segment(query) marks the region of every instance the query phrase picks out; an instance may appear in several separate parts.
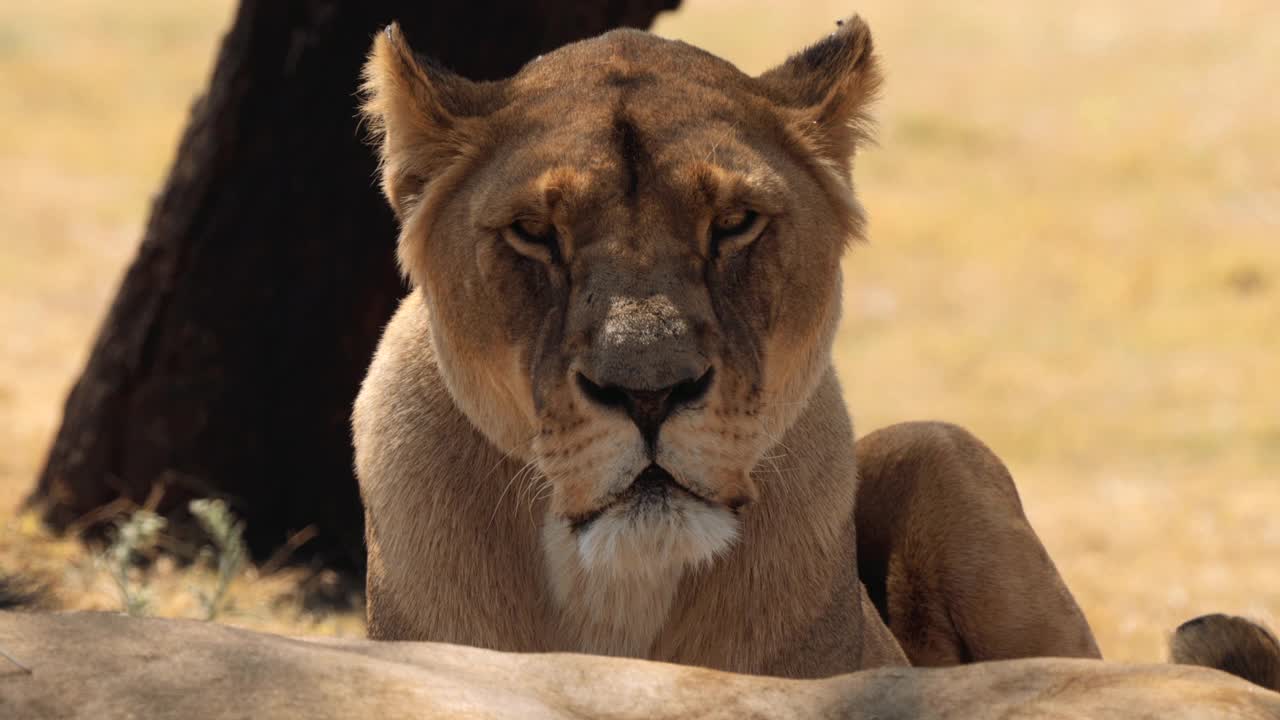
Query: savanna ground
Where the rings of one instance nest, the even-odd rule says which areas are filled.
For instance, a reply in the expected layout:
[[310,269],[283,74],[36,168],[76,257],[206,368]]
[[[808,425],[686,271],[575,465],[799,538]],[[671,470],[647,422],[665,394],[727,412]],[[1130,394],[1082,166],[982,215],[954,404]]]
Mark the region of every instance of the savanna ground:
[[[737,0],[685,0],[685,10],[660,19],[656,31],[700,45],[756,73],[830,30],[832,21],[856,9],[871,21],[889,78],[880,107],[880,145],[859,158],[856,177],[872,219],[871,242],[848,257],[843,327],[836,344],[837,364],[861,431],[908,418],[941,418],[970,426],[1007,460],[1019,483],[1029,515],[1086,611],[1108,658],[1158,661],[1166,633],[1183,619],[1212,609],[1249,614],[1277,625],[1280,610],[1280,106],[1273,82],[1280,63],[1280,5],[1271,0],[1036,3],[865,2],[754,3]],[[60,607],[118,608],[112,584],[80,545],[47,537],[30,516],[15,516],[58,421],[62,401],[132,251],[194,96],[203,85],[232,1],[44,0],[0,8],[0,397],[0,570],[29,572],[52,582]],[[361,612],[309,612],[295,572],[249,572],[235,584],[225,622],[284,631],[358,634]],[[191,586],[209,583],[211,575],[162,563],[152,574],[155,613],[193,615]]]

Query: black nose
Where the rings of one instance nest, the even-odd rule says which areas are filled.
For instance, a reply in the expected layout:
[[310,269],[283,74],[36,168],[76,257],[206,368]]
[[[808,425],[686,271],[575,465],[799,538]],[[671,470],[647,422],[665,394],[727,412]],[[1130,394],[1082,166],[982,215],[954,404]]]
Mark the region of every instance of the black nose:
[[641,390],[615,385],[600,385],[579,372],[576,376],[579,387],[588,398],[602,406],[624,410],[639,429],[651,451],[655,447],[660,426],[671,414],[680,408],[696,402],[705,395],[712,382],[714,369],[709,367],[699,376],[684,380],[663,388],[652,390]]

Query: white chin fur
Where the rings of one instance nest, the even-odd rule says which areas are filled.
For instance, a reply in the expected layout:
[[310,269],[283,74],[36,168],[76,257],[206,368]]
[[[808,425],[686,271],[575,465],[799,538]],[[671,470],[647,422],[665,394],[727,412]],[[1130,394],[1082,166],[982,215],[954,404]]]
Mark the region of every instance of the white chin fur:
[[664,508],[622,508],[608,511],[578,535],[576,545],[583,569],[590,573],[605,573],[616,576],[661,574],[674,570],[702,566],[729,549],[738,536],[739,520],[726,509],[709,506],[699,501],[681,498]]
[[596,654],[645,657],[666,619],[683,573],[711,561],[715,556],[728,550],[739,534],[739,522],[731,512],[688,498],[671,498],[657,506],[612,508],[576,534],[561,517],[551,516],[543,527],[543,540],[548,566],[550,588],[561,613],[561,622],[568,641],[566,649]]

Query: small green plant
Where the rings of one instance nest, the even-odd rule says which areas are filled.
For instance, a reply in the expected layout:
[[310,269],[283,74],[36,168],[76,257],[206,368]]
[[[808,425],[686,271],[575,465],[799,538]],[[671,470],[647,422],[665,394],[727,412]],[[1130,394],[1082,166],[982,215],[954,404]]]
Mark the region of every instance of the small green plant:
[[204,619],[213,620],[220,611],[231,582],[240,574],[247,558],[247,551],[243,539],[244,526],[229,509],[224,501],[217,499],[193,500],[189,505],[189,510],[212,540],[217,560],[217,580],[214,590],[210,592],[195,590],[204,611]]
[[124,611],[133,616],[146,615],[149,605],[149,596],[144,580],[134,585],[129,577],[135,554],[147,552],[153,548],[166,522],[163,518],[147,510],[138,510],[127,518],[117,521],[114,539],[102,558],[119,592]]
[[[201,606],[204,620],[213,620],[223,608],[230,585],[243,569],[249,556],[243,538],[244,524],[236,518],[224,501],[217,499],[193,500],[187,507],[213,543],[202,551],[202,557],[209,557],[215,565],[217,577],[214,588],[210,591],[192,588]],[[117,521],[112,543],[98,559],[109,573],[118,591],[124,611],[133,616],[147,615],[150,604],[145,572],[136,580],[131,576],[137,556],[151,552],[155,547],[166,524],[165,519],[148,510],[139,510]]]

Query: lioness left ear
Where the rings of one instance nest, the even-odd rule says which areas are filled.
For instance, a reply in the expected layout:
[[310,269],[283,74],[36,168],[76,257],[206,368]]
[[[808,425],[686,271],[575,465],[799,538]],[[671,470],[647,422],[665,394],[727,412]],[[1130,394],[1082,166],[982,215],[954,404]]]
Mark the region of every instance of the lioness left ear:
[[798,112],[798,130],[815,145],[814,149],[829,162],[835,163],[847,181],[849,161],[855,150],[870,134],[871,122],[868,111],[882,80],[869,28],[861,18],[855,16],[840,23],[837,31],[757,78],[773,102]]
[[466,156],[479,140],[479,119],[501,106],[501,84],[472,82],[416,55],[398,25],[393,23],[376,37],[363,71],[362,111],[381,154],[382,189],[402,224],[420,201],[429,183]]

